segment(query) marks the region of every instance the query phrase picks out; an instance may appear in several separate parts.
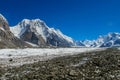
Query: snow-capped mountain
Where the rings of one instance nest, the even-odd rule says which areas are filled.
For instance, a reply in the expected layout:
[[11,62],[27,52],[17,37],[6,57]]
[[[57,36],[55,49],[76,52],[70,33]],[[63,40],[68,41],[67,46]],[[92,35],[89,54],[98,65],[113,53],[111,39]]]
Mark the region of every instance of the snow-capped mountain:
[[120,33],[114,32],[112,33],[108,33],[108,34],[103,36],[99,36],[98,39],[94,40],[85,40],[81,42],[87,47],[111,47],[120,46]]
[[75,46],[78,47],[85,47],[85,44],[81,41],[75,41]]
[[14,35],[10,30],[9,25],[6,18],[1,14],[0,15],[0,48],[11,48],[15,47],[13,48],[20,47],[26,47],[24,46],[28,47],[29,46],[30,48],[30,45],[21,40],[14,36]]
[[75,41],[72,38],[65,35],[59,30],[55,30],[54,28],[49,28],[45,23],[45,22],[39,19],[29,20],[30,19],[25,19],[23,20],[15,26],[13,27],[9,27],[9,24],[6,18],[1,14],[0,15],[0,48],[11,47],[31,47],[32,45],[37,46],[51,46],[64,47],[77,46],[94,47],[113,47],[120,46],[120,33],[115,32],[113,33],[108,33],[108,34],[103,36],[99,36],[98,39],[94,40]]
[[111,47],[120,46],[120,33],[115,32],[113,33],[108,33],[108,35],[102,36],[100,38],[99,37],[97,41],[100,41],[101,43],[100,47]]
[[15,36],[25,41],[26,41],[36,44],[40,46],[48,46],[46,45],[51,46],[49,45],[54,46],[58,46],[65,47],[74,45],[74,42],[72,38],[65,35],[59,30],[55,30],[54,28],[49,28],[45,23],[45,22],[39,19],[29,20],[30,19],[25,19],[23,20],[15,26],[10,28],[10,29]]
[[96,47],[97,45],[96,46],[96,41],[94,40],[85,40],[81,42],[87,47]]

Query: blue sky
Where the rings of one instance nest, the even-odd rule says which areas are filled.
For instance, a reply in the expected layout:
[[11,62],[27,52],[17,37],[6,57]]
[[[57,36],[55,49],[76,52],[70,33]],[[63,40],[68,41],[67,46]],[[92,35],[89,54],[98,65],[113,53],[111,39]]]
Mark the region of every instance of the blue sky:
[[57,29],[59,29],[65,34],[72,37],[73,39],[78,40],[91,39],[89,40],[95,39],[100,35],[104,35],[110,32],[120,32],[120,0],[1,0],[0,3],[0,13],[4,15],[8,20],[10,25],[12,26],[15,25],[23,19],[25,18],[32,19],[39,18],[45,21],[46,23],[49,27],[53,27]]

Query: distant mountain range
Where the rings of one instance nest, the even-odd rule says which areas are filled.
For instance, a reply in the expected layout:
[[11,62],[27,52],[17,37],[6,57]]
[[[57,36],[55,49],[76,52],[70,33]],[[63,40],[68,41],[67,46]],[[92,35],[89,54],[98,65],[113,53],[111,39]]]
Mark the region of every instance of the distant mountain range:
[[94,40],[90,41],[92,40],[86,40],[82,42],[86,47],[119,47],[120,45],[120,33],[114,32],[112,33],[108,33],[108,34],[103,36],[99,36],[98,39]]
[[45,23],[45,22],[39,19],[35,19],[31,20],[27,19],[24,19],[15,26],[9,27],[9,25],[7,20],[1,13],[0,16],[0,46],[1,44],[0,48],[19,47],[74,47],[72,46],[77,47],[116,47],[120,46],[120,33],[115,32],[113,33],[108,33],[108,34],[103,36],[99,36],[99,38],[95,40],[88,40],[80,41],[76,41],[70,37],[69,37],[65,35],[59,30],[57,30],[53,28],[49,28]]

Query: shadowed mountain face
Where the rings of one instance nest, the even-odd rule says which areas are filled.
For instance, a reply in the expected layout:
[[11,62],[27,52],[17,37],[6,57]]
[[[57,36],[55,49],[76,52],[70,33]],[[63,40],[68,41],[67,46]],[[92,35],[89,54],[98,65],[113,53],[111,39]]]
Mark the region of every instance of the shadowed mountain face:
[[74,43],[73,39],[63,34],[60,30],[56,30],[53,28],[49,28],[42,20],[38,19],[32,20],[25,19],[19,23],[17,23],[19,24],[13,27],[11,27],[11,31],[15,34],[14,35],[23,40],[26,41],[36,44],[40,46],[50,46],[65,47],[69,47],[74,45]]
[[26,47],[30,46],[29,47],[31,46],[29,45],[23,41],[14,36],[14,35],[10,30],[9,25],[6,19],[0,14],[0,48],[12,48],[23,47],[27,46]]

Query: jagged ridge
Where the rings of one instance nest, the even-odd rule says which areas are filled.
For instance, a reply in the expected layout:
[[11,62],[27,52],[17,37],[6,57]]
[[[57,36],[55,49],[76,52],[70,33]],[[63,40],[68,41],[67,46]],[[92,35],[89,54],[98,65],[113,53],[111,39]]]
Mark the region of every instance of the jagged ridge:
[[112,32],[114,33],[108,33],[108,34],[103,36],[99,36],[98,39],[94,40],[86,40],[80,42],[82,43],[87,47],[116,47],[120,46],[120,33],[116,32]]
[[45,23],[45,22],[39,19],[29,20],[30,19],[25,19],[23,20],[17,25],[13,27],[11,27],[11,31],[19,38],[25,41],[26,41],[36,44],[40,46],[52,46],[65,47],[69,47],[74,45],[74,40],[71,38],[63,34],[60,30],[56,30],[53,28],[49,28]]

